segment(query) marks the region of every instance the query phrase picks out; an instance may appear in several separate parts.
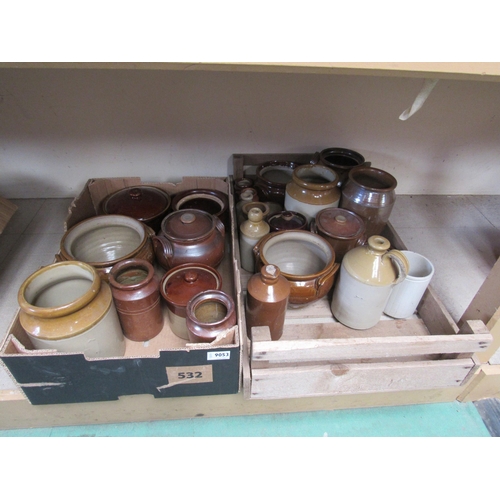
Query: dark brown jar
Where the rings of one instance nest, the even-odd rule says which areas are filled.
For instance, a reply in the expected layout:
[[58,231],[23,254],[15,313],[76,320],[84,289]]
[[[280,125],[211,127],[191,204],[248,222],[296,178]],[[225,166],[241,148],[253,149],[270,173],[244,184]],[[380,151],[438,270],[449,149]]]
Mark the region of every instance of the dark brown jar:
[[170,207],[171,199],[168,193],[156,187],[144,185],[142,186],[133,186],[125,188],[111,194],[104,199],[102,203],[102,210],[104,214],[125,215],[137,219],[152,228],[155,233],[159,230],[161,222],[167,213]]
[[352,168],[365,164],[365,158],[359,153],[349,149],[337,147],[333,147],[322,150],[319,155],[320,163],[336,171],[339,176],[339,184],[343,184],[346,180],[349,172]]
[[287,279],[281,275],[279,268],[271,264],[262,267],[260,273],[254,274],[247,283],[246,311],[247,334],[251,339],[251,328],[259,326],[269,326],[272,341],[279,340],[283,334],[284,322],[290,294],[291,286]]
[[218,335],[223,333],[236,325],[236,313],[234,301],[229,295],[222,291],[218,290],[210,290],[198,294],[188,302],[186,310],[186,322],[189,334],[190,341],[194,343],[205,342],[209,343],[216,339]]
[[185,263],[198,263],[217,268],[224,256],[225,242],[225,228],[218,217],[201,210],[193,209],[185,209],[173,212],[166,216],[162,222],[160,232],[152,238],[157,261],[163,268],[167,270]]
[[270,231],[273,232],[285,230],[307,230],[308,223],[306,217],[298,212],[288,211],[283,211],[276,214],[269,215],[266,220],[270,227]]
[[258,166],[256,172],[255,186],[259,194],[259,199],[266,201],[270,201],[278,203],[283,206],[284,204],[286,186],[292,179],[293,170],[300,164],[288,161],[268,161]]
[[245,189],[252,188],[254,184],[252,179],[248,178],[241,178],[235,180],[233,185],[234,189],[234,193],[236,201],[240,200],[240,196],[241,192]]
[[110,270],[109,281],[115,305],[125,337],[133,341],[147,341],[158,335],[163,328],[164,320],[160,301],[159,282],[153,267],[148,261],[140,259],[130,259],[117,264]]
[[184,264],[173,268],[164,275],[161,281],[160,288],[160,292],[167,305],[168,316],[171,330],[176,335],[185,340],[189,340],[189,336],[186,324],[186,307],[190,299],[199,293],[209,290],[220,290],[222,286],[222,278],[218,271],[211,267],[200,264]]
[[367,238],[373,235],[380,235],[388,222],[396,197],[395,189],[397,185],[397,181],[392,175],[385,171],[367,166],[358,166],[349,171],[348,179],[343,188],[339,206],[355,213],[361,217],[365,223],[365,233]]
[[326,239],[332,246],[335,252],[336,262],[340,263],[343,257],[348,251],[357,246],[365,244],[365,224],[361,217],[350,211],[340,208],[330,208],[320,211],[310,225],[310,230]]

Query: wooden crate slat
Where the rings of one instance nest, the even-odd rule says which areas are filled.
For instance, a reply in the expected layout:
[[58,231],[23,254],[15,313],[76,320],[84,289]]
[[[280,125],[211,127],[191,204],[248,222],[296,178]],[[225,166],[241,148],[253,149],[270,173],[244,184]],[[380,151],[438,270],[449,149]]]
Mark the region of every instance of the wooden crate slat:
[[270,368],[253,370],[251,399],[280,399],[316,396],[358,394],[378,392],[408,391],[415,390],[435,389],[455,386],[459,386],[474,366],[471,358],[433,361],[419,361],[399,363],[345,364],[297,367],[293,368]]

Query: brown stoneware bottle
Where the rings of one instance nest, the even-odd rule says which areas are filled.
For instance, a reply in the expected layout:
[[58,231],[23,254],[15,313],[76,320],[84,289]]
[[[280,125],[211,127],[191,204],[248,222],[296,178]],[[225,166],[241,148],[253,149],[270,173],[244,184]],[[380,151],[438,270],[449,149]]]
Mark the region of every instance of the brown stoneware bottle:
[[281,339],[283,332],[285,318],[291,286],[287,279],[281,275],[279,268],[274,265],[270,264],[262,267],[260,272],[253,275],[248,282],[247,286],[246,309],[247,335],[251,336],[251,327],[262,326],[269,326],[272,341]]
[[137,259],[129,259],[117,264],[110,270],[109,283],[124,335],[132,341],[147,341],[158,335],[163,328],[164,320],[160,300],[159,281],[155,274],[153,266],[147,260]]

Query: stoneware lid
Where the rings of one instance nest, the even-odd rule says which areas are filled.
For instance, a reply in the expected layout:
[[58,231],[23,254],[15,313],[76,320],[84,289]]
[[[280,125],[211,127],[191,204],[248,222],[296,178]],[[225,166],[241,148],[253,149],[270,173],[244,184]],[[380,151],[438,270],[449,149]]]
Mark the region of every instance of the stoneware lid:
[[307,220],[305,216],[297,212],[291,211],[283,211],[278,213],[271,216],[268,216],[267,221],[272,231],[276,231],[296,229],[307,229]]
[[363,220],[359,216],[348,210],[340,208],[327,208],[318,213],[315,221],[318,231],[330,237],[338,239],[352,239],[360,237],[365,229]]
[[103,203],[103,209],[106,214],[113,214],[126,215],[141,220],[148,220],[166,212],[170,205],[170,196],[162,190],[152,186],[135,186],[122,189],[110,195]]
[[215,229],[216,222],[213,216],[207,212],[195,209],[185,209],[170,213],[162,222],[161,229],[167,238],[177,241],[191,241],[201,239],[206,237]]

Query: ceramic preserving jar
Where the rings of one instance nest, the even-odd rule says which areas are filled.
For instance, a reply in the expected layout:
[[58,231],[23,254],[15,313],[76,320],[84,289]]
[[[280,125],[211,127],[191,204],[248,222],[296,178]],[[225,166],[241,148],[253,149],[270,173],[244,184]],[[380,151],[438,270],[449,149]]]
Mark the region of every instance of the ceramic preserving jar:
[[88,263],[98,270],[102,278],[106,280],[111,268],[120,261],[132,258],[140,258],[154,263],[154,255],[151,237],[153,233],[152,229],[132,217],[120,215],[101,215],[86,219],[76,224],[66,231],[61,240],[59,253],[56,258],[62,261],[76,260]]
[[337,186],[338,182],[338,176],[336,172],[328,167],[318,164],[309,164],[299,166],[294,169],[291,182],[287,184],[286,189],[284,205],[285,210],[298,212],[306,216],[308,223],[313,219],[320,210],[331,207],[337,207],[340,199],[340,190]]
[[38,270],[25,280],[18,291],[18,300],[20,307],[19,319],[22,326],[30,338],[35,349],[48,349],[64,352],[82,353],[89,358],[112,357],[124,356],[125,342],[120,323],[113,301],[109,285],[101,279],[97,271],[87,263],[76,261],[65,261],[49,265]]
[[198,294],[189,301],[186,308],[186,322],[189,334],[189,340],[194,343],[203,342],[213,342],[218,336],[223,334],[236,325],[236,313],[234,301],[229,295],[220,290],[209,290]]
[[333,147],[322,150],[319,155],[319,161],[324,165],[336,171],[339,176],[339,181],[342,185],[347,177],[350,170],[355,167],[365,164],[365,158],[359,153],[349,149],[337,147]]
[[275,160],[266,162],[258,166],[256,170],[256,177],[255,186],[259,194],[260,199],[264,201],[272,201],[278,203],[283,206],[285,197],[286,186],[292,179],[293,170],[299,165],[297,163],[288,161],[279,161]]
[[268,216],[266,220],[270,227],[271,232],[287,230],[296,230],[300,229],[303,230],[307,230],[308,223],[306,217],[298,212],[288,211],[282,211],[278,213]]
[[211,290],[220,290],[222,287],[222,278],[219,272],[214,268],[201,264],[192,264],[188,263],[174,267],[163,276],[160,286],[160,292],[163,298],[166,303],[170,327],[173,333],[177,336],[185,340],[189,340],[189,335],[186,323],[186,310],[187,304],[191,298],[204,291]]
[[404,280],[409,270],[409,263],[404,254],[398,250],[390,250],[390,241],[378,235],[373,235],[368,240],[367,245],[359,246],[349,251],[342,261],[339,277],[335,285],[331,305],[332,313],[337,320],[350,328],[363,330],[375,326],[379,321],[394,286]]
[[147,341],[158,335],[163,328],[164,320],[161,305],[159,287],[159,280],[156,276],[154,268],[150,262],[140,259],[130,259],[117,264],[110,270],[109,281],[114,301],[120,320],[124,334],[129,339],[133,341]]

